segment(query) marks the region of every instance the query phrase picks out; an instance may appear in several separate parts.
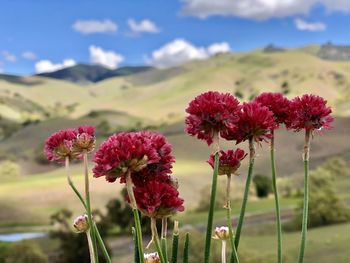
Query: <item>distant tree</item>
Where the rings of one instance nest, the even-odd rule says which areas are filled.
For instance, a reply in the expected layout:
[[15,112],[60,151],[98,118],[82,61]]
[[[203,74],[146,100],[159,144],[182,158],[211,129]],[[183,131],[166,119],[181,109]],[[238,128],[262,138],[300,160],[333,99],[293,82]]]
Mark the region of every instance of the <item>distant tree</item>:
[[234,94],[235,96],[241,99],[243,99],[243,97],[244,97],[242,92],[240,91],[236,91]]
[[102,135],[108,135],[111,131],[111,127],[108,121],[106,120],[101,120],[101,121],[96,127],[97,134],[98,133]]
[[42,252],[41,248],[35,243],[31,241],[25,240],[27,241],[23,241],[16,243],[10,247],[4,262],[7,263],[47,263],[48,259],[46,255]]
[[257,197],[262,198],[267,197],[272,191],[272,182],[270,178],[262,175],[255,175],[253,179],[254,184],[255,186]]

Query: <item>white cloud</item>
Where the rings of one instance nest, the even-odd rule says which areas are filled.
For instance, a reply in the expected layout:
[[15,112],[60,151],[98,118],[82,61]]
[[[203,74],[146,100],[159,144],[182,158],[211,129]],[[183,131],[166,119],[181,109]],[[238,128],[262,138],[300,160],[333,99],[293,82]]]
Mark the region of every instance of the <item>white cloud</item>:
[[350,12],[350,1],[346,0],[214,0],[183,0],[184,5],[182,11],[183,14],[204,18],[215,15],[230,16],[242,17],[257,20],[262,20],[272,18],[278,18],[297,15],[305,14],[309,13],[312,8],[317,5],[322,5],[330,12],[335,11]]
[[133,19],[129,19],[128,22],[128,24],[133,33],[139,33],[145,32],[150,33],[156,33],[160,32],[160,30],[156,24],[152,21],[147,19],[142,20],[138,22]]
[[25,51],[27,52],[23,52],[22,55],[23,58],[29,60],[36,60],[37,58],[36,54],[30,51]]
[[160,68],[164,68],[179,65],[188,61],[193,60],[198,60],[205,59],[215,54],[225,52],[229,52],[230,48],[229,44],[225,42],[221,43],[215,43],[211,45],[207,48],[203,47],[197,47],[187,41],[183,39],[176,39],[171,42],[152,52],[151,58],[146,57],[146,63]]
[[118,28],[118,25],[112,21],[107,19],[103,20],[77,20],[72,26],[74,30],[80,33],[87,35],[87,34],[102,33],[113,33],[117,32]]
[[124,61],[124,57],[121,55],[112,51],[103,50],[101,47],[98,47],[93,45],[89,47],[90,57],[90,62],[94,64],[99,64],[109,68],[113,69],[117,68],[119,64],[123,61]]
[[227,42],[223,42],[221,43],[215,43],[211,45],[207,48],[207,50],[210,55],[214,55],[219,53],[223,53],[230,52],[231,50],[230,46]]
[[298,30],[305,31],[322,31],[326,30],[327,27],[326,24],[319,22],[308,22],[299,18],[298,18],[294,20],[295,25]]
[[56,64],[49,60],[42,60],[38,61],[35,65],[35,72],[38,74],[42,73],[46,73],[56,71],[64,68],[71,67],[75,65],[76,65],[76,61],[72,59],[64,59],[62,63],[58,63]]
[[1,54],[5,60],[5,61],[12,62],[16,62],[17,59],[15,55],[7,51],[3,51],[2,53],[1,51]]

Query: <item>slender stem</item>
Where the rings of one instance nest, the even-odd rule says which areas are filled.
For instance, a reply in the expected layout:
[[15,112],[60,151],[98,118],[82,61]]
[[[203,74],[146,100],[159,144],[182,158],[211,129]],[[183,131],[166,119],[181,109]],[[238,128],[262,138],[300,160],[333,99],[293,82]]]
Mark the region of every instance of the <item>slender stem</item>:
[[222,263],[226,263],[226,240],[222,240],[222,246],[221,257],[221,261]]
[[139,257],[140,263],[144,263],[142,240],[142,233],[140,219],[139,212],[138,212],[136,200],[134,194],[132,181],[130,171],[128,171],[126,177],[126,185],[127,191],[130,201],[130,205],[133,211],[136,233],[138,248]]
[[139,257],[138,248],[137,235],[136,231],[134,227],[132,227],[132,234],[134,242],[134,263],[139,263],[140,261]]
[[92,242],[90,230],[89,230],[86,232],[88,244],[90,257],[90,262],[93,263],[94,261],[93,247]]
[[175,221],[174,224],[173,235],[172,250],[172,254],[171,263],[177,263],[178,245],[179,240],[179,236],[178,221]]
[[161,245],[163,254],[166,261],[166,262],[168,261],[167,252],[167,217],[163,217],[162,220],[161,238]]
[[270,153],[271,159],[272,179],[272,183],[274,194],[275,204],[276,214],[277,226],[276,224],[277,230],[277,247],[278,263],[282,263],[282,231],[281,218],[280,211],[279,196],[277,187],[276,176],[275,154],[275,149],[274,145],[275,137],[274,130],[271,130],[272,137],[271,140],[271,144]]
[[[69,170],[69,159],[70,158],[66,157],[65,162],[66,171],[68,183],[79,199],[84,207],[87,212],[87,207],[85,201],[75,186],[72,180]],[[107,262],[110,263],[111,261],[104,243],[101,237],[98,229],[95,223],[93,224],[97,240],[102,249],[104,255]]]
[[214,169],[212,181],[211,195],[210,200],[210,204],[208,216],[207,226],[206,235],[205,246],[204,257],[204,261],[205,263],[209,263],[210,256],[210,252],[212,235],[213,219],[215,204],[216,197],[217,183],[218,172],[219,154],[220,153],[216,152],[215,155]]
[[254,145],[253,138],[249,138],[249,149],[250,153],[249,158],[250,156],[249,165],[248,174],[245,187],[244,195],[241,208],[240,214],[235,237],[235,246],[237,250],[239,245],[241,232],[243,224],[245,213],[246,208],[249,194],[250,187],[252,176],[254,163],[255,155],[255,149]]
[[90,232],[92,240],[92,243],[94,251],[94,258],[96,263],[98,262],[98,256],[96,238],[95,229],[93,226],[92,215],[90,201],[89,181],[88,169],[88,165],[87,154],[85,151],[83,154],[84,165],[85,185],[85,190],[86,208],[88,216],[88,219],[91,231]]
[[189,244],[190,242],[189,233],[186,233],[185,240],[184,248],[183,259],[183,263],[188,263],[189,261]]
[[100,246],[102,250],[104,256],[107,263],[111,263],[112,262],[109,256],[108,252],[106,248],[103,240],[100,234],[96,224],[94,222],[93,224],[96,236],[98,243]]
[[152,234],[154,237],[155,242],[157,251],[160,259],[161,263],[167,263],[167,262],[164,257],[160,242],[159,240],[158,233],[156,225],[156,219],[152,217],[151,220],[151,226]]
[[227,174],[227,178],[225,203],[226,215],[227,223],[229,230],[229,238],[232,252],[233,262],[239,263],[239,261],[236,249],[234,242],[234,238],[232,225],[231,210],[230,192],[231,184],[231,174]]
[[303,263],[304,261],[305,248],[307,235],[308,213],[308,209],[309,187],[309,162],[310,140],[310,131],[306,129],[305,137],[304,152],[303,156],[304,162],[304,200],[302,228],[300,250],[298,262]]
[[84,200],[83,198],[75,186],[72,180],[69,170],[69,166],[70,162],[69,161],[69,157],[66,157],[65,160],[65,166],[66,174],[68,182],[68,183],[81,202],[86,210],[86,205]]
[[213,142],[214,162],[214,167],[212,180],[211,191],[210,202],[208,216],[206,234],[205,244],[204,257],[204,263],[209,263],[210,258],[212,233],[213,221],[214,212],[216,196],[217,186],[218,169],[219,163],[219,152],[220,148],[219,143],[219,134],[215,133],[213,137]]

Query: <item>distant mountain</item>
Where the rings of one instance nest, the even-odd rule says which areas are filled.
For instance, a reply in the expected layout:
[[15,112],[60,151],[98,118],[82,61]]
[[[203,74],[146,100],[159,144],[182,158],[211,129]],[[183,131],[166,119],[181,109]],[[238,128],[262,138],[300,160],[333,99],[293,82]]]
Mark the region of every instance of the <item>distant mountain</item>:
[[52,78],[69,81],[82,84],[93,83],[101,81],[108,78],[119,76],[125,76],[134,74],[146,71],[153,68],[148,66],[133,66],[123,67],[113,70],[104,67],[100,65],[95,65],[79,64],[74,66],[62,69],[57,71],[46,73],[38,74],[38,76],[42,76]]
[[332,43],[328,43],[326,44],[321,46],[321,47],[318,53],[317,54],[320,58],[328,60],[334,60],[345,61],[350,60],[350,46],[348,45],[340,46],[342,45],[333,45]]

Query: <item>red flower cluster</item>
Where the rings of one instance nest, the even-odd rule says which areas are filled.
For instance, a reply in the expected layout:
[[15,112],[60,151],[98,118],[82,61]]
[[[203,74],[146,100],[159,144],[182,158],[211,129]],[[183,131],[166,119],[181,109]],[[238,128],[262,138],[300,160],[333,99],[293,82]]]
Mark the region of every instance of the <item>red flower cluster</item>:
[[171,154],[171,146],[168,144],[163,136],[157,133],[147,132],[122,132],[124,133],[115,134],[109,137],[100,147],[96,152],[94,158],[95,166],[93,170],[95,177],[105,176],[107,181],[113,182],[118,178],[125,179],[126,172],[130,172],[133,177],[136,175],[145,176],[157,174],[165,175],[171,171],[172,165],[174,158]]
[[286,124],[288,128],[298,131],[302,129],[312,131],[316,129],[330,129],[334,118],[330,115],[332,111],[331,108],[326,106],[327,101],[322,98],[322,97],[314,95],[310,95],[306,94],[301,97],[297,97],[292,100],[290,106],[290,112],[289,117]]
[[213,141],[214,134],[219,133],[224,139],[229,134],[236,130],[236,124],[238,120],[238,113],[240,109],[238,100],[229,93],[224,94],[222,93],[210,91],[197,96],[193,101],[191,101],[186,111],[189,114],[186,119],[186,132],[193,136],[197,136],[198,139],[205,140],[210,145]]
[[139,132],[125,132],[113,135],[104,142],[96,152],[94,159],[95,165],[93,171],[95,177],[105,176],[107,181],[113,182],[118,178],[125,184],[126,174],[130,173],[133,184],[134,193],[137,205],[142,212],[151,217],[160,217],[169,216],[178,211],[183,211],[183,200],[179,197],[179,193],[177,189],[177,182],[172,179],[170,175],[172,166],[175,160],[172,154],[170,145],[166,140],[164,136],[158,133],[145,131]]
[[170,176],[172,165],[175,160],[172,154],[171,147],[163,135],[154,132],[144,131],[139,132],[132,132],[115,134],[108,138],[100,147],[97,151],[94,158],[95,166],[93,170],[95,177],[105,176],[106,180],[113,183],[118,177],[122,183],[126,183],[126,173],[130,173],[132,179],[135,198],[138,207],[142,212],[151,217],[160,217],[169,216],[178,211],[183,211],[183,199],[179,198],[179,193],[177,189],[177,182]]
[[76,129],[69,129],[61,130],[51,135],[45,142],[44,151],[49,161],[55,161],[61,163],[65,160],[67,156],[70,160],[77,159],[81,159],[84,150],[88,152],[92,151],[95,143],[95,138],[94,133],[96,128],[92,126],[81,126]]
[[246,140],[250,138],[257,142],[265,140],[271,137],[270,131],[276,128],[277,126],[274,119],[273,114],[266,106],[263,106],[257,102],[253,101],[254,102],[244,103],[242,109],[239,113],[239,120],[237,124],[238,128],[236,132],[229,135],[227,139],[235,140],[239,143]]
[[143,186],[139,186],[134,188],[134,193],[137,204],[141,212],[150,217],[160,218],[164,217],[168,217],[178,212],[184,211],[184,205],[183,207],[184,200],[179,197],[179,193],[174,185],[156,180],[148,180]]
[[265,92],[254,98],[254,101],[259,103],[263,106],[265,106],[269,108],[269,109],[273,114],[277,125],[287,122],[286,121],[289,116],[289,111],[290,101],[280,93]]
[[[225,151],[221,150],[219,153],[219,163],[218,174],[221,175],[234,174],[240,166],[242,160],[248,155],[242,149],[238,148],[239,149]],[[208,162],[214,169],[215,156],[211,155],[208,161]]]

